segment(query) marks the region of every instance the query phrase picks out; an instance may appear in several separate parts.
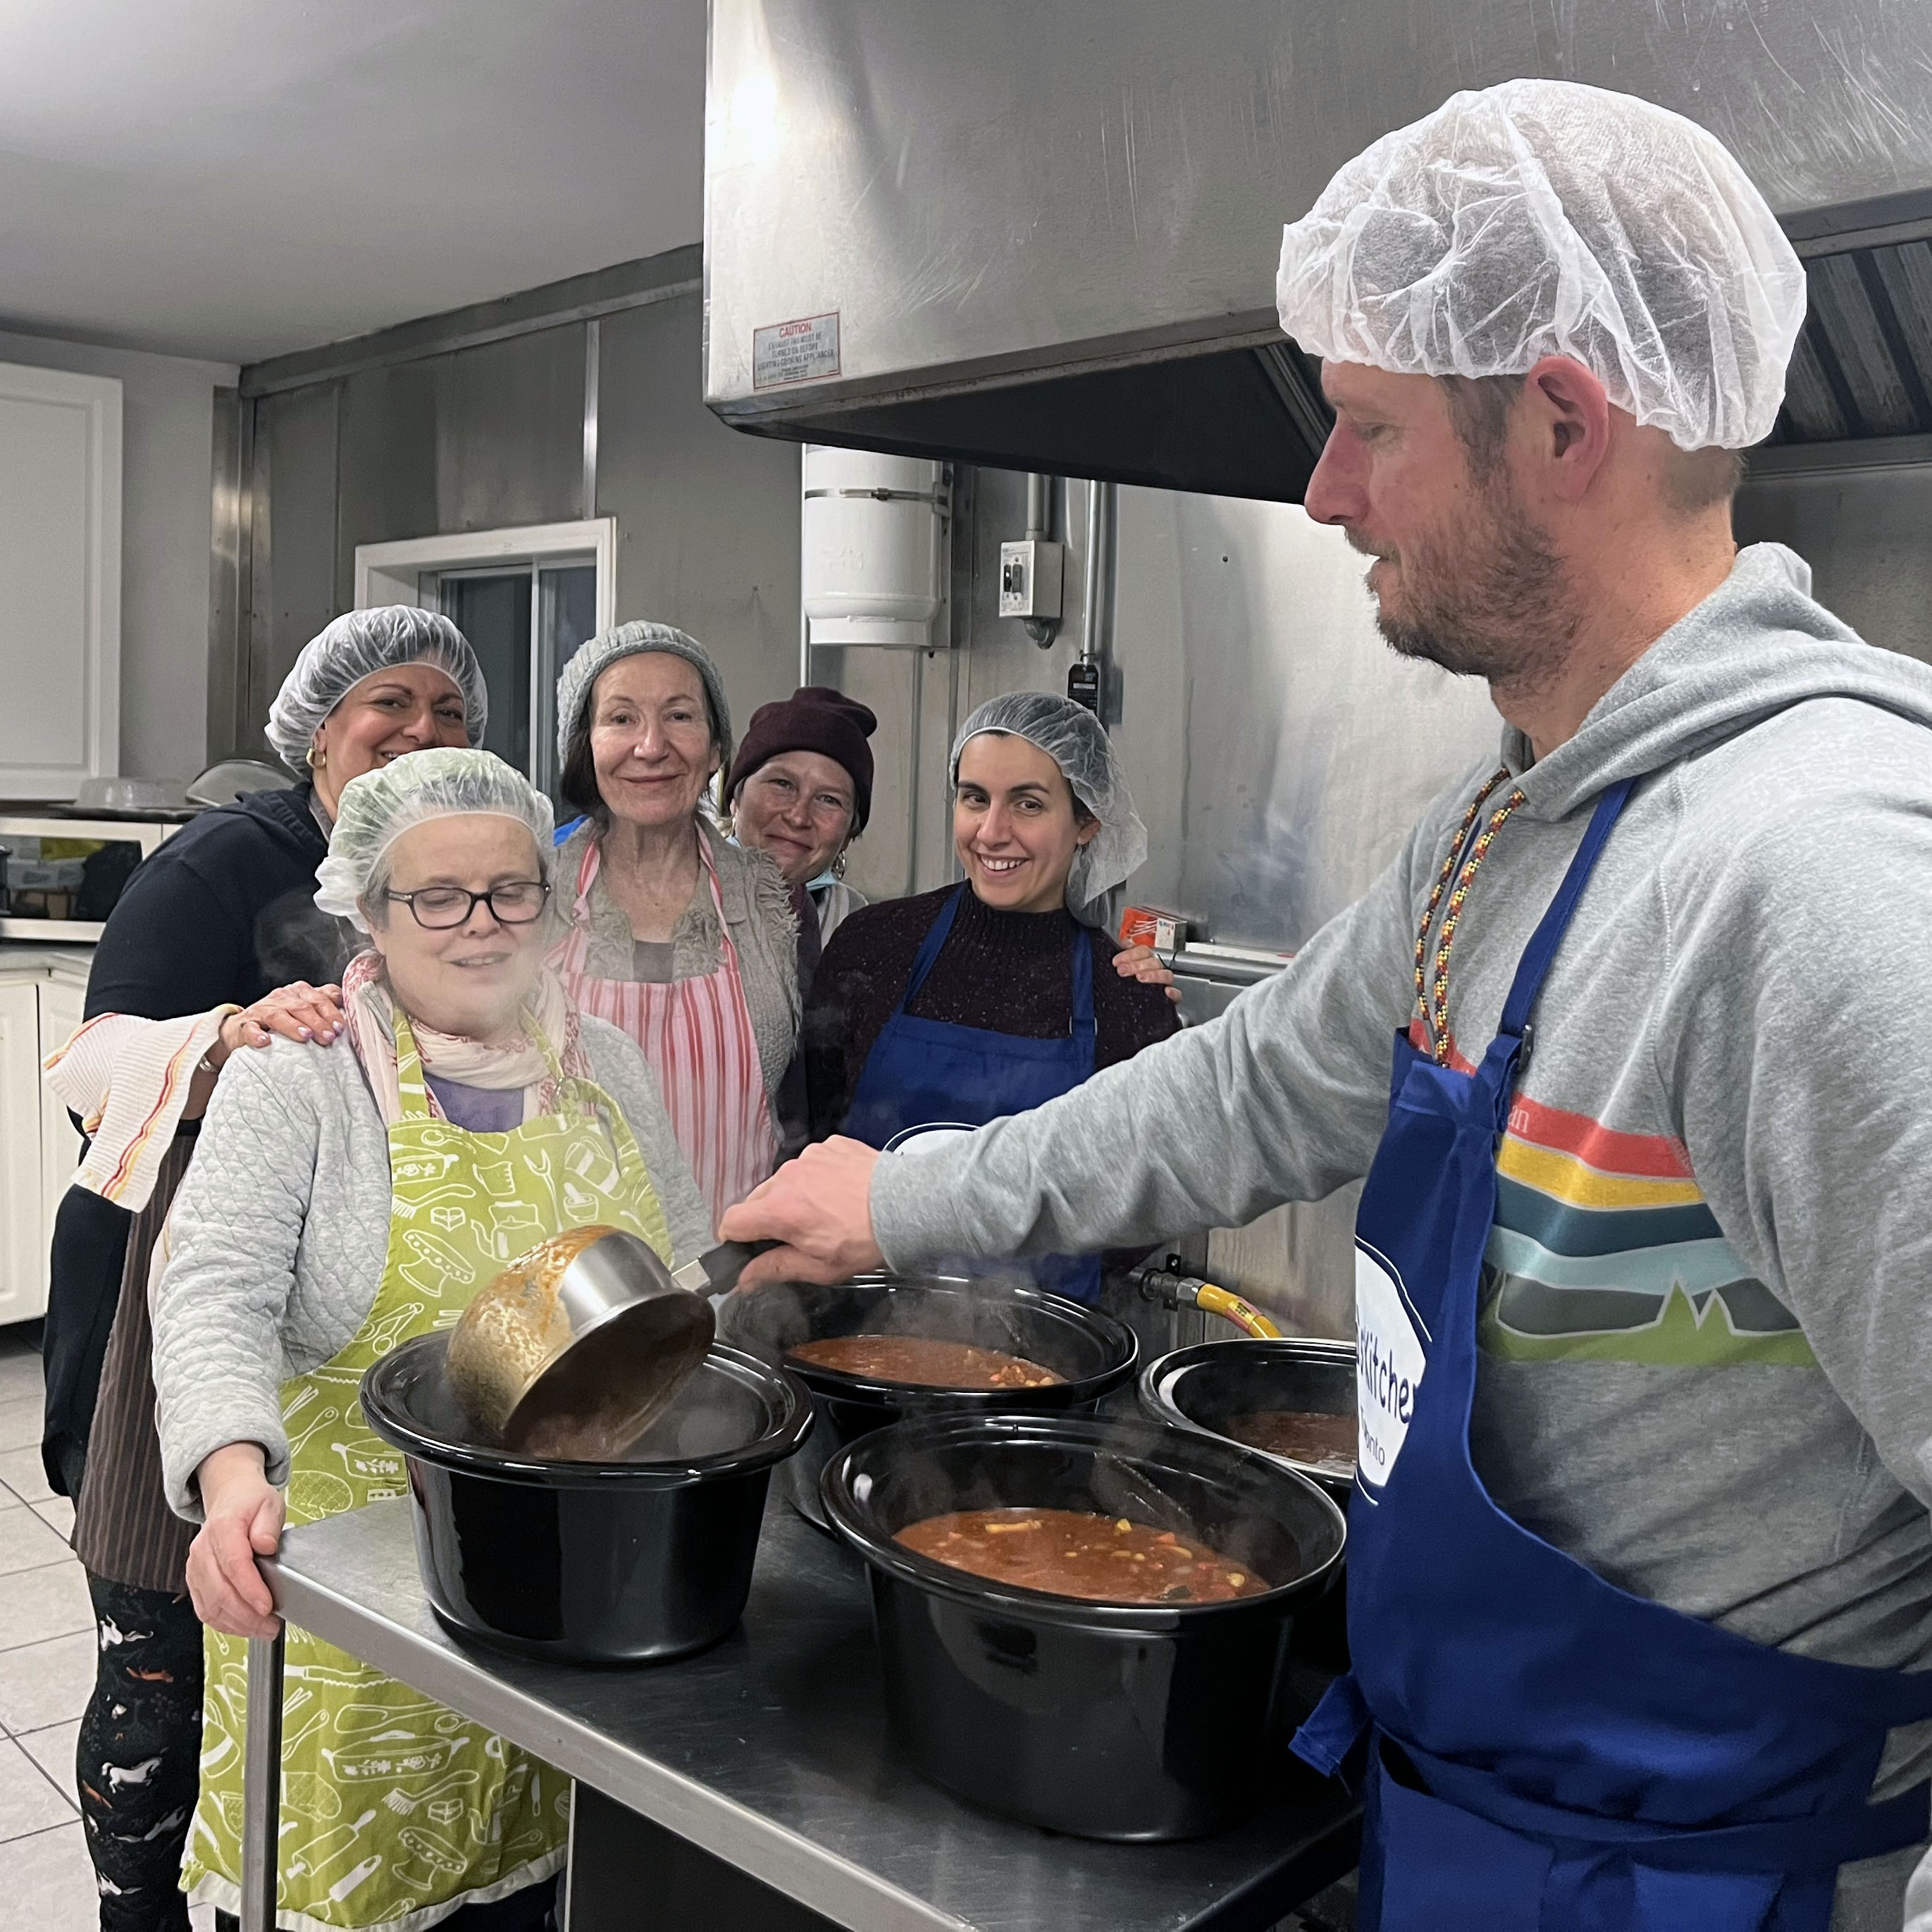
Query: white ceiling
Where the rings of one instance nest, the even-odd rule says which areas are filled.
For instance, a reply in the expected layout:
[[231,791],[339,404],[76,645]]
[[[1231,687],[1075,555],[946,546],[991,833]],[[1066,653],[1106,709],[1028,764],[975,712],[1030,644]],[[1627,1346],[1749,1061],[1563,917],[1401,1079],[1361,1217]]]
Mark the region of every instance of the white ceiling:
[[705,0],[0,0],[0,327],[244,363],[343,338],[700,239]]

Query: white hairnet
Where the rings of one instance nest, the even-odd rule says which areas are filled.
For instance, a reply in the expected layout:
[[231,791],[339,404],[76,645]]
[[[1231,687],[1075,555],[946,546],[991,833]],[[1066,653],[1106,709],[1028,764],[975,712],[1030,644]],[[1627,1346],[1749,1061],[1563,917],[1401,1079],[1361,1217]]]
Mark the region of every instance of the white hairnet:
[[266,734],[271,746],[290,769],[302,772],[315,731],[354,686],[371,675],[418,662],[428,662],[448,674],[463,694],[467,736],[472,746],[481,742],[487,718],[488,693],[483,674],[470,645],[448,617],[412,606],[390,606],[351,611],[336,618],[303,648],[271,706]]
[[1692,122],[1636,98],[1564,82],[1521,80],[1454,95],[1431,116],[1383,137],[1338,171],[1308,214],[1285,228],[1276,290],[1280,326],[1312,355],[1403,374],[1479,377],[1525,374],[1546,355],[1571,357],[1601,380],[1612,402],[1684,448],[1744,448],[1769,434],[1784,395],[1785,370],[1806,311],[1804,269],[1766,202],[1721,142]]
[[589,708],[596,680],[608,667],[628,656],[651,652],[672,655],[690,663],[698,672],[710,710],[714,737],[721,754],[722,769],[729,769],[734,753],[730,716],[722,674],[710,652],[694,638],[671,626],[644,620],[632,620],[590,638],[572,656],[559,677],[556,702],[557,752],[560,769],[568,764],[574,740],[589,728]]
[[353,778],[342,790],[327,854],[318,869],[315,902],[323,912],[350,920],[361,931],[370,930],[359,904],[386,871],[382,861],[396,839],[415,825],[446,815],[473,814],[508,818],[527,826],[535,841],[540,876],[548,882],[554,867],[554,814],[550,801],[496,755],[481,749],[430,747]]
[[1108,924],[1108,895],[1144,862],[1149,846],[1146,828],[1135,809],[1124,766],[1103,726],[1093,712],[1070,700],[1048,693],[1022,692],[993,698],[976,710],[962,727],[951,749],[950,781],[956,787],[962,753],[972,737],[990,732],[1023,737],[1054,759],[1078,800],[1100,821],[1100,830],[1076,854],[1066,891],[1069,910],[1085,925]]

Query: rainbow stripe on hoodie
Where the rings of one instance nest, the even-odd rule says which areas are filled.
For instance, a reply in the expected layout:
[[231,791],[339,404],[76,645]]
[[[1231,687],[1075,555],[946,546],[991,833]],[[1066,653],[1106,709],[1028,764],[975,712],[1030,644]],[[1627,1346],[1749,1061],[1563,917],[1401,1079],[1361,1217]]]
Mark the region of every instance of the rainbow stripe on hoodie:
[[1498,1205],[1486,1252],[1479,1337],[1488,1353],[1511,1360],[1618,1361],[1657,1366],[1721,1366],[1744,1364],[1815,1366],[1815,1357],[1796,1320],[1743,1264],[1723,1234],[1694,1174],[1685,1148],[1675,1137],[1618,1132],[1588,1118],[1518,1096],[1497,1154]]

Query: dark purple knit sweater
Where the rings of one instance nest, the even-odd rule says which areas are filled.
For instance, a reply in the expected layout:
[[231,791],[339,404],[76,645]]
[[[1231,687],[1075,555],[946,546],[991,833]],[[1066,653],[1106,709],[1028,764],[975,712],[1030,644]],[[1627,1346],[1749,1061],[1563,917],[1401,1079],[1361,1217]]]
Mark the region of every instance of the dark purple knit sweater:
[[[1124,1060],[1176,1030],[1178,1022],[1164,988],[1120,978],[1111,962],[1120,948],[1106,933],[1080,926],[1064,909],[1044,914],[1010,913],[988,908],[968,890],[938,960],[908,1010],[910,1016],[1036,1039],[1064,1036],[1071,1026],[1071,946],[1082,942],[1092,947],[1096,1070]],[[824,950],[806,1008],[802,1035],[813,1138],[838,1131],[866,1058],[908,984],[920,946],[953,887],[868,906],[851,914]]]

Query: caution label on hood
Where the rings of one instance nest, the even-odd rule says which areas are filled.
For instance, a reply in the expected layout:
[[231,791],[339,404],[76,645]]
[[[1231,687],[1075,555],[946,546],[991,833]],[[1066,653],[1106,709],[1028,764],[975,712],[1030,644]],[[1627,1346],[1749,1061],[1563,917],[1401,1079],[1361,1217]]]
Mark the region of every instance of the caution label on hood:
[[839,313],[834,312],[756,328],[754,332],[753,386],[756,390],[839,375],[841,370]]

